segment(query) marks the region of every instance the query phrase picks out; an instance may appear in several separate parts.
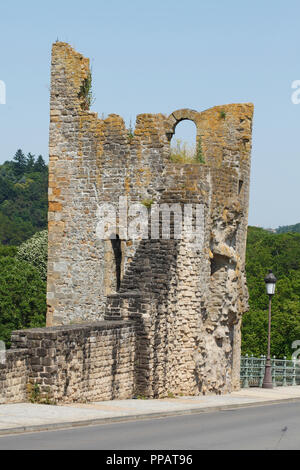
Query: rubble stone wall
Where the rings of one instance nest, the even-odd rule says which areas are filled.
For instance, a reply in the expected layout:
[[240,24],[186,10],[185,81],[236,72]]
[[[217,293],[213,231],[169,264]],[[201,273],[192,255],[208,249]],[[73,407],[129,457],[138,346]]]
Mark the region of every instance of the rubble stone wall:
[[[53,44],[51,81],[49,192],[49,227],[48,304],[47,325],[62,325],[103,320],[120,321],[129,319],[135,323],[136,331],[135,379],[138,393],[152,397],[159,397],[171,394],[227,393],[239,387],[240,328],[242,315],[247,309],[248,294],[245,277],[245,251],[247,230],[253,105],[248,103],[219,106],[200,112],[188,109],[174,111],[170,116],[159,114],[142,114],[137,116],[135,130],[127,129],[121,116],[112,114],[103,120],[88,110],[83,91],[89,79],[89,62],[66,43]],[[102,204],[107,203],[117,208],[125,196],[128,204],[140,202],[150,209],[156,204],[202,204],[204,217],[203,230],[204,243],[200,250],[192,246],[183,239],[156,239],[134,240],[123,236],[125,207],[118,215],[120,244],[118,258],[111,240],[102,240],[96,235]],[[188,164],[174,163],[170,157],[170,141],[179,122],[186,119],[194,121],[197,131],[197,148],[201,149],[201,161]],[[118,268],[121,282],[118,286]]]
[[28,354],[27,350],[19,349],[12,349],[5,352],[5,361],[0,363],[0,404],[7,403],[12,403],[23,402],[27,400],[26,388],[28,381]]
[[135,328],[134,323],[127,321],[101,322],[97,323],[47,328],[40,328],[16,331],[12,335],[12,350],[6,351],[6,362],[0,366],[0,403],[24,402],[30,400],[46,403],[81,402],[98,400],[124,399],[133,397],[135,390]]

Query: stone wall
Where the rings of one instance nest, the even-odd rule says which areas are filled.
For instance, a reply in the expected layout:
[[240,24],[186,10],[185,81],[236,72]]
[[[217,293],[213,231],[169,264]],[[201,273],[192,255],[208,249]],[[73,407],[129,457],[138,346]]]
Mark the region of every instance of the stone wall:
[[[88,110],[89,61],[72,49],[68,44],[58,42],[53,45],[51,74],[49,192],[49,225],[47,300],[47,328],[18,331],[12,334],[12,349],[7,351],[5,364],[0,365],[0,403],[20,402],[31,399],[47,402],[66,402],[133,398],[134,394],[160,398],[172,394],[191,395],[228,392],[239,388],[241,328],[242,315],[248,308],[248,295],[245,276],[245,254],[248,212],[253,105],[248,103],[219,106],[200,112],[188,109],[174,111],[170,116],[159,114],[142,114],[137,117],[134,132],[126,127],[122,118],[112,113],[104,120]],[[157,203],[165,215],[174,203],[182,209],[188,204],[202,208],[203,222],[201,229],[203,244],[198,247],[184,237],[174,238],[174,217],[170,219],[171,239],[163,238],[161,232],[155,237],[133,239],[127,236],[127,226],[135,217],[127,208],[137,202],[147,207],[150,225],[157,216]],[[202,150],[199,162],[186,164],[174,163],[170,157],[170,141],[179,122],[186,119],[193,120],[197,130],[197,148]],[[97,235],[102,204],[110,204],[117,212],[116,240],[103,239]]]
[[[240,328],[242,315],[247,309],[248,296],[245,277],[245,251],[247,228],[253,105],[248,103],[217,106],[202,112],[186,109],[178,110],[167,116],[160,114],[142,114],[137,117],[134,133],[126,127],[122,118],[114,114],[99,120],[97,113],[88,111],[83,91],[89,79],[89,62],[66,43],[53,44],[51,81],[49,192],[49,229],[48,304],[47,325],[60,325],[105,319],[115,321],[130,319],[135,322],[136,332],[135,380],[138,393],[152,397],[160,397],[169,394],[225,393],[239,387]],[[128,205],[135,202],[156,204],[202,204],[204,217],[203,233],[204,241],[202,249],[193,248],[185,239],[156,239],[134,240],[124,236],[126,208],[118,212],[120,247],[114,246],[111,240],[102,240],[97,236],[100,208],[103,203],[112,204],[116,209],[126,195]],[[201,147],[202,163],[186,164],[173,163],[170,157],[170,141],[178,123],[184,119],[193,120],[197,129],[197,145]]]
[[31,329],[12,332],[12,350],[7,351],[5,364],[0,365],[0,403],[7,403],[27,401],[31,399],[47,403],[80,402],[99,400],[122,399],[131,398],[135,391],[135,328],[132,322],[126,321],[104,321],[93,324]]
[[0,404],[7,403],[13,403],[22,402],[27,400],[27,391],[26,387],[28,382],[28,351],[25,349],[14,349],[6,351],[5,363],[0,363]]

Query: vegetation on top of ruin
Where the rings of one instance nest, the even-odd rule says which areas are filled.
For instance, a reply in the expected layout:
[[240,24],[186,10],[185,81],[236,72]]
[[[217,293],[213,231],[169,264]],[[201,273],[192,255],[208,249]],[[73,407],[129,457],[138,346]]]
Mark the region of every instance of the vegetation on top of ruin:
[[128,131],[127,136],[130,142],[131,142],[134,137],[134,129],[133,131],[132,121],[130,120],[129,128]]
[[203,152],[202,147],[202,143],[201,136],[199,136],[196,148],[196,152],[195,157],[196,161],[201,164],[205,164],[205,161]]
[[88,75],[83,81],[81,85],[80,90],[78,94],[78,98],[80,99],[81,103],[81,107],[84,111],[88,111],[93,103],[94,103],[95,99],[93,95],[92,86],[92,74],[90,70],[88,74]]
[[191,145],[184,141],[180,139],[176,139],[175,145],[171,145],[170,150],[170,157],[171,161],[175,163],[192,164],[198,163],[199,164],[204,164],[205,162],[203,154],[202,147],[201,139],[200,137],[196,146]]

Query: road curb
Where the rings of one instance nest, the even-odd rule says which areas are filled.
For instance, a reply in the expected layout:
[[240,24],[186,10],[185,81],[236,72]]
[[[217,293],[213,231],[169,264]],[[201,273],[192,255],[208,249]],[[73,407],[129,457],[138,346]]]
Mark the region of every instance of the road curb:
[[296,398],[278,399],[264,401],[214,406],[209,406],[201,408],[194,408],[182,410],[176,410],[164,412],[144,413],[122,416],[90,419],[88,420],[73,421],[27,426],[23,426],[12,428],[0,429],[0,436],[28,433],[52,431],[65,429],[69,429],[88,426],[93,426],[105,424],[111,424],[120,422],[124,422],[140,420],[146,420],[187,415],[213,412],[220,411],[226,411],[251,407],[258,407],[268,405],[291,403],[300,402],[300,397]]

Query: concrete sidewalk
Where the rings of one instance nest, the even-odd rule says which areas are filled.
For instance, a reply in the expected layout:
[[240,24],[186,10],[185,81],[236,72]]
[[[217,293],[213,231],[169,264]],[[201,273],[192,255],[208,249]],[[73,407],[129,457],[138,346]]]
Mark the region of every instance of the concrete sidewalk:
[[96,402],[87,404],[75,404],[54,406],[50,405],[41,405],[28,403],[0,405],[0,435],[16,433],[50,430],[89,425],[103,424],[107,423],[140,419],[149,419],[162,417],[221,410],[252,406],[257,406],[287,402],[300,401],[300,386],[278,387],[272,390],[257,388],[243,389],[228,395],[171,398],[154,400],[133,399],[120,401],[120,400]]

